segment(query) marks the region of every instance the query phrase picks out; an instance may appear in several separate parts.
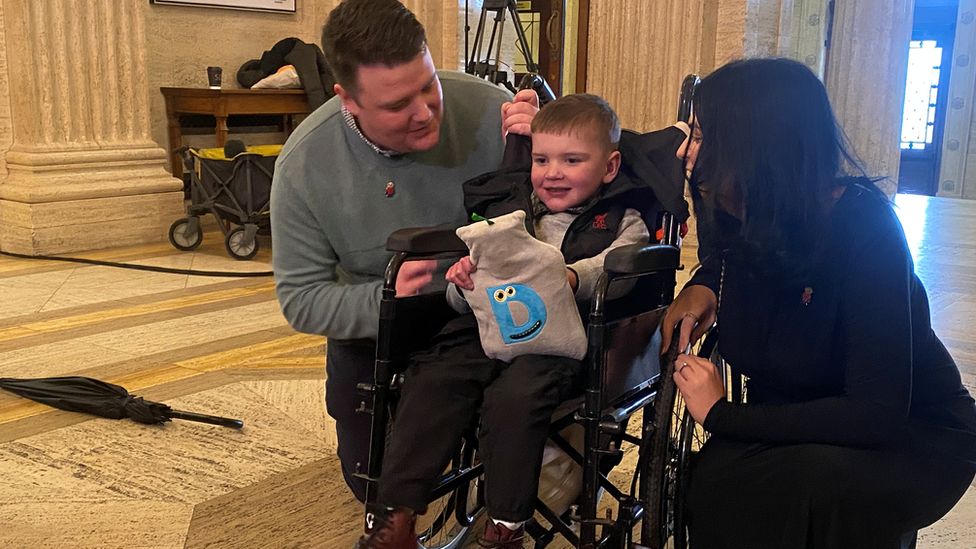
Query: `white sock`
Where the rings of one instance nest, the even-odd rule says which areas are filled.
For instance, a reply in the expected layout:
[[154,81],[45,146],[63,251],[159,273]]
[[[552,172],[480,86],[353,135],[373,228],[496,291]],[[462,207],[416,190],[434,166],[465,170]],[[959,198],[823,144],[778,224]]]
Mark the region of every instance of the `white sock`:
[[523,525],[526,521],[516,522],[510,522],[499,520],[493,518],[491,519],[495,525],[501,525],[507,528],[508,530],[513,531],[517,529]]

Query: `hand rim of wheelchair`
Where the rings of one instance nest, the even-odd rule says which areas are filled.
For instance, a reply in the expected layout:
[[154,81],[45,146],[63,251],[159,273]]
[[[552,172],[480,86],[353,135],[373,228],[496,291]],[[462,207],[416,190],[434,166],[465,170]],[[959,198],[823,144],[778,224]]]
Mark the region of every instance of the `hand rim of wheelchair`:
[[[647,459],[643,456],[639,459],[637,475],[647,475],[650,485],[645,486],[646,494],[641,494],[646,513],[641,524],[641,540],[644,545],[657,548],[686,549],[688,544],[687,520],[685,514],[688,483],[688,471],[692,457],[707,440],[709,435],[699,427],[691,416],[680,393],[672,382],[664,386],[653,406],[654,426],[650,443],[650,454]],[[712,341],[700,343],[697,354],[712,361],[724,372],[725,365],[714,346],[718,332],[712,332]],[[673,373],[673,363],[664,365],[661,379],[662,383],[669,381]],[[656,419],[663,416],[667,421],[663,424]]]
[[[418,518],[418,524],[426,517],[433,518],[429,526],[417,534],[418,549],[459,549],[467,539],[474,524],[484,512],[484,506],[481,495],[481,475],[466,482],[466,504],[463,510],[457,508],[457,498],[460,487],[453,489],[443,496],[434,500],[428,507],[427,513]],[[477,466],[476,449],[471,458],[471,466]],[[464,450],[463,445],[457,454],[464,456]],[[445,534],[443,528],[450,524],[450,530]],[[468,465],[462,457],[460,467]]]

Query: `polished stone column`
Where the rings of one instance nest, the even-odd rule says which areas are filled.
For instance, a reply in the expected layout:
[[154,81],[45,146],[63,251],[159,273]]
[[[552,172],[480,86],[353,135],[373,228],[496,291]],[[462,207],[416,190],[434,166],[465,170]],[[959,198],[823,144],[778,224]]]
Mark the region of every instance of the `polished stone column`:
[[853,0],[837,0],[834,14],[832,38],[828,48],[826,83],[835,112],[851,143],[869,175],[888,178],[878,184],[889,194],[896,192],[900,158],[900,135],[907,68],[908,47],[912,26],[914,0],[891,0],[884,2],[868,2]]
[[642,0],[592,0],[590,4],[586,90],[605,97],[616,110],[624,127],[640,131],[656,129],[674,123],[681,80],[685,74],[699,71],[702,39],[703,0],[693,0],[686,2],[650,2]]
[[949,89],[949,107],[946,114],[939,179],[938,196],[956,197],[976,199],[976,109],[973,104],[976,100],[976,0],[960,0],[957,18],[956,33],[951,60],[945,59],[942,66],[951,66]]
[[162,240],[170,223],[182,214],[182,184],[163,169],[168,156],[150,137],[143,12],[141,0],[6,0],[3,15],[7,60],[6,70],[0,75],[9,87],[12,143],[5,154],[7,173],[0,187],[0,243],[5,251],[34,254],[60,253]]
[[781,24],[782,31],[778,50],[779,54],[802,62],[823,79],[826,53],[824,45],[827,23],[827,0],[784,0]]

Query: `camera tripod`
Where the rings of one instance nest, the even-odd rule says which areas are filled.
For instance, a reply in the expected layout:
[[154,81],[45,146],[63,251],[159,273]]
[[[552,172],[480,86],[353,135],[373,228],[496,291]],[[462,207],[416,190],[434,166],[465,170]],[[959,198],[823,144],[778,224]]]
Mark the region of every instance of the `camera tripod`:
[[[535,89],[540,97],[540,101],[544,103],[555,98],[554,94],[544,79],[539,73],[539,66],[535,61],[528,40],[525,35],[517,9],[516,0],[484,0],[473,44],[468,48],[467,1],[465,7],[465,72],[506,87],[515,94],[517,90],[509,80],[507,72],[499,68],[506,10],[511,16],[516,31],[516,48],[524,56],[527,73],[517,89]],[[490,36],[485,48],[486,29],[489,12],[494,13]]]

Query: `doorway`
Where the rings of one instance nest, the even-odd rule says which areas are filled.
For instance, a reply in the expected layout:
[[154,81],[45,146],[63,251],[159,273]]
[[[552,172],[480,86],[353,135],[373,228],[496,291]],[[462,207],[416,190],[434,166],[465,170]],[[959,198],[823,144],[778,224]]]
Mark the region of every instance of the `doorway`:
[[901,136],[901,151],[898,184],[898,192],[933,196],[937,193],[942,149],[942,144],[947,108],[952,54],[958,6],[958,0],[916,0],[912,36],[909,46],[909,63],[906,83]]

